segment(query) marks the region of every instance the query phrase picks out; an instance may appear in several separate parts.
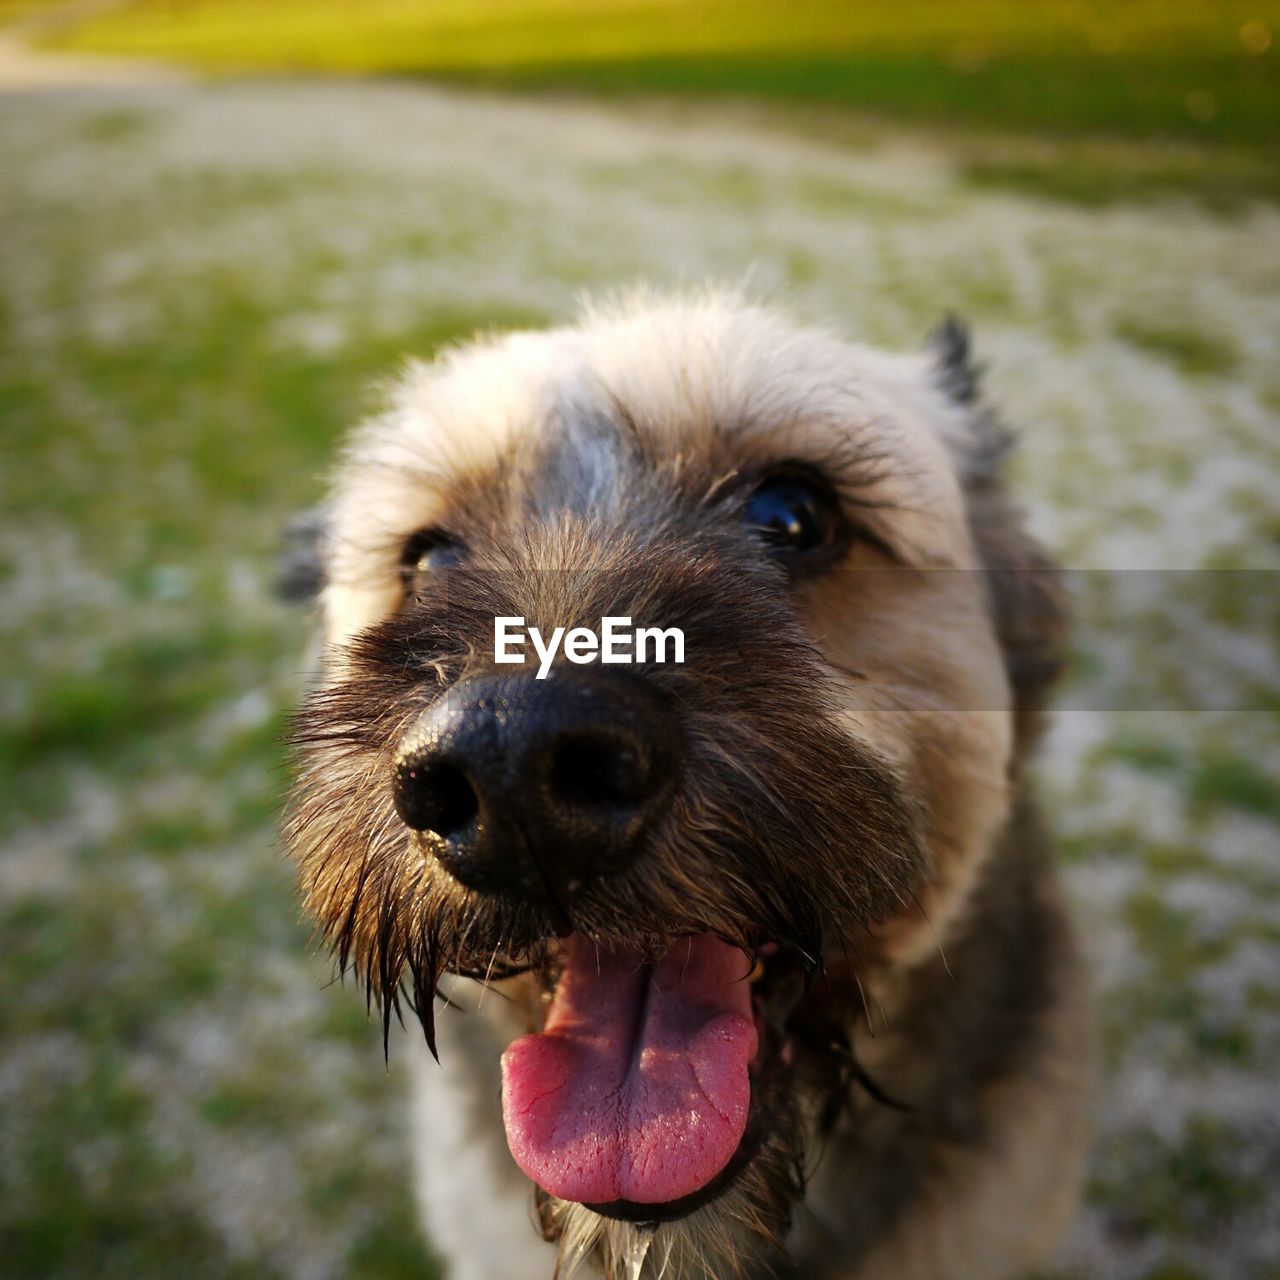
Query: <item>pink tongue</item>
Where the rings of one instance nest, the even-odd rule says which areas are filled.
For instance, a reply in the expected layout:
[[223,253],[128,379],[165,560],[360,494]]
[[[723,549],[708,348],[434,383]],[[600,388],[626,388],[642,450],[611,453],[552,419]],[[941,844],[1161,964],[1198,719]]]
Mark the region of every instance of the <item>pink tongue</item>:
[[594,1204],[623,1200],[650,1205],[679,1199],[702,1188],[729,1163],[744,1133],[750,1098],[748,1067],[757,1049],[746,954],[708,934],[679,939],[656,966],[644,965],[636,952],[603,952],[578,934],[566,942],[563,973],[543,1032],[516,1040],[503,1055],[503,1112],[509,1148],[519,1167],[542,1188],[563,1199]]

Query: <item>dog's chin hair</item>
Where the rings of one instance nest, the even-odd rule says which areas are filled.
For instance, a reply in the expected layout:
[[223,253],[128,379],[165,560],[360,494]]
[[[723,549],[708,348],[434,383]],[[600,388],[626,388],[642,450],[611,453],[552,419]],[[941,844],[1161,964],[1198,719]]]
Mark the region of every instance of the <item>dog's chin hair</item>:
[[[603,1273],[607,1280],[639,1280],[643,1277],[705,1276],[709,1278],[742,1274],[739,1245],[732,1228],[705,1209],[680,1222],[660,1224],[635,1223],[605,1218],[582,1205],[556,1201],[555,1215],[559,1249],[554,1280],[572,1280],[576,1275]],[[712,1220],[704,1225],[696,1220],[702,1216]]]
[[793,1206],[802,1200],[805,1184],[802,1134],[793,1114],[777,1126],[765,1147],[722,1195],[675,1222],[637,1223],[603,1216],[588,1207],[538,1192],[537,1214],[543,1237],[558,1246],[555,1280],[602,1273],[606,1280],[652,1280],[681,1277],[727,1280],[760,1274],[762,1255],[781,1254]]

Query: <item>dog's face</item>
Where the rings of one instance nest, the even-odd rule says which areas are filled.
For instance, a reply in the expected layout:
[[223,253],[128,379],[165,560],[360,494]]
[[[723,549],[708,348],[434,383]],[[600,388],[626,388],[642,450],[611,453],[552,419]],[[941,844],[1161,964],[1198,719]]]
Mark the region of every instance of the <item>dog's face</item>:
[[[503,1114],[512,1155],[537,1186],[543,1230],[622,1273],[641,1221],[659,1248],[719,1276],[784,1234],[816,1139],[839,1112],[855,1067],[848,1044],[864,1005],[859,983],[887,967],[913,966],[937,947],[1005,817],[1023,711],[1045,674],[1040,659],[1053,618],[1034,590],[992,590],[992,572],[1025,567],[1032,552],[989,481],[964,351],[954,332],[943,354],[895,358],[844,345],[725,300],[630,306],[570,329],[479,344],[409,373],[384,414],[354,435],[336,480],[326,552],[326,672],[298,718],[300,773],[287,830],[310,904],[344,967],[351,963],[389,1016],[404,983],[431,1038],[433,994],[447,972],[502,983],[524,1021],[503,1059]],[[495,663],[495,619],[515,617],[546,635],[615,617],[684,634],[684,661],[618,666],[557,660],[547,672]]]

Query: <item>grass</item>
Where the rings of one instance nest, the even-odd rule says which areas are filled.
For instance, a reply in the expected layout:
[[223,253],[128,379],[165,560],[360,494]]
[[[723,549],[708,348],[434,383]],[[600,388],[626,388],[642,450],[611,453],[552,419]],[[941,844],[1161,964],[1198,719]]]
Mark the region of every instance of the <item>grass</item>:
[[[0,1169],[0,1276],[188,1276],[221,1280],[289,1274],[274,1254],[229,1246],[182,1193],[196,1176],[190,1156],[172,1156],[174,1119],[157,1120],[147,1092],[123,1083],[141,1057],[165,1059],[170,1019],[195,1009],[212,1025],[225,1023],[228,994],[254,990],[264,947],[304,964],[294,995],[319,985],[295,911],[291,876],[272,849],[282,771],[283,710],[296,691],[299,618],[269,600],[274,543],[283,514],[314,499],[337,432],[363,410],[369,382],[392,366],[407,342],[424,351],[503,317],[432,306],[395,339],[370,335],[326,360],[277,345],[268,335],[274,313],[233,277],[205,279],[199,307],[112,351],[67,332],[54,353],[88,413],[60,407],[26,362],[0,362],[0,408],[23,471],[0,478],[8,520],[78,529],[76,572],[90,577],[118,602],[51,614],[41,633],[0,629],[11,712],[0,731],[0,831],[9,837],[66,819],[82,800],[74,780],[91,776],[98,793],[153,795],[105,835],[82,837],[68,853],[75,886],[67,897],[22,897],[1,916],[0,1038],[9,1046],[67,1037],[66,1062],[92,1064],[91,1089],[54,1078],[34,1087]],[[194,1131],[228,1131],[242,1146],[309,1125],[317,1111],[316,1093],[298,1080],[296,1043],[269,1042],[200,1093],[188,1082],[179,1094]],[[349,1196],[361,1211],[335,1247],[350,1250],[345,1274],[376,1280],[435,1274],[412,1225],[408,1190],[375,1164],[354,1173]],[[310,1043],[359,1056],[361,1078],[383,1079],[362,1007],[349,990],[323,1002]],[[264,719],[213,731],[223,710],[252,690],[265,690]],[[166,798],[174,778],[194,769],[212,802]],[[86,146],[124,138],[113,113],[86,130]],[[227,568],[254,563],[248,608]],[[159,914],[135,874],[168,884]],[[59,252],[76,259],[78,234],[68,233]]]
[[1169,361],[1188,373],[1221,376],[1229,375],[1237,366],[1237,355],[1232,347],[1213,334],[1161,318],[1145,317],[1127,317],[1116,324],[1114,330],[1119,339]]
[[[1127,1134],[1117,1140],[1117,1168],[1122,1182],[1110,1190],[1123,1205],[1124,1229],[1139,1237],[1158,1235],[1174,1241],[1195,1238],[1228,1225],[1234,1212],[1265,1197],[1263,1177],[1239,1175],[1234,1158],[1240,1137],[1229,1125],[1207,1117],[1193,1117],[1181,1134],[1173,1138],[1145,1134]],[[1162,1268],[1158,1273],[1170,1277],[1179,1273]]]
[[1085,140],[1065,138],[1050,144],[1041,138],[1003,138],[998,142],[955,139],[963,173],[974,185],[1093,208],[1125,203],[1151,203],[1189,196],[1214,211],[1234,212],[1254,201],[1280,202],[1280,167],[1273,147],[1252,148],[1235,145],[1198,145],[1189,141],[1124,140],[1112,137],[1093,136]]
[[[1254,220],[1192,208],[1152,217],[991,196],[936,151],[880,154],[880,129],[811,103],[793,116],[841,147],[800,146],[773,127],[779,99],[734,116],[671,105],[625,121],[545,100],[474,107],[398,85],[223,83],[0,98],[0,439],[0,1075],[0,1277],[230,1280],[339,1274],[373,1280],[441,1274],[416,1235],[405,1146],[404,1045],[393,1044],[390,1075],[359,996],[312,953],[274,832],[285,769],[279,732],[304,683],[306,617],[272,599],[273,554],[281,524],[317,497],[338,436],[369,404],[367,387],[400,361],[483,327],[535,324],[567,315],[579,283],[599,292],[631,282],[739,278],[754,260],[761,291],[792,295],[801,314],[904,350],[949,306],[972,316],[997,399],[1022,431],[1017,484],[1047,540],[1076,565],[1197,564],[1225,552],[1252,566],[1273,563],[1280,368],[1260,335],[1280,331],[1274,251]],[[1086,1233],[1061,1274],[1139,1280],[1179,1258],[1186,1274],[1259,1276],[1280,1186],[1269,1082],[1280,1043],[1275,721],[1243,709],[1172,717],[1095,713],[1096,739],[1068,712],[1040,767],[1053,827],[1073,854],[1067,874],[1098,970],[1117,1098],[1139,1101],[1103,1117]],[[1260,571],[1203,606],[1222,625],[1244,630],[1237,599],[1266,587]],[[1143,655],[1158,677],[1177,667],[1181,651],[1162,642]],[[1132,139],[1106,142],[1118,163],[1148,151]],[[987,143],[968,133],[956,146],[979,158]]]
[[78,20],[55,37],[61,44],[86,50],[171,58],[213,69],[419,74],[509,88],[574,90],[608,94],[728,95],[874,111],[924,122],[1044,132],[1180,138],[1258,148],[1280,143],[1280,104],[1275,37],[1280,34],[1280,6],[1273,0],[1076,0],[1072,3],[1019,0],[863,0],[855,6],[835,0],[702,0],[692,4],[677,0],[453,0],[432,4],[374,0],[355,6],[334,0],[286,0],[267,7],[248,0],[135,0]]
[[1192,803],[1201,808],[1221,804],[1280,820],[1280,783],[1275,776],[1249,759],[1229,756],[1207,760],[1193,775],[1188,786]]
[[1170,743],[1140,737],[1123,735],[1107,744],[1106,753],[1109,759],[1126,763],[1150,772],[1172,772],[1177,770],[1181,760],[1179,750]]

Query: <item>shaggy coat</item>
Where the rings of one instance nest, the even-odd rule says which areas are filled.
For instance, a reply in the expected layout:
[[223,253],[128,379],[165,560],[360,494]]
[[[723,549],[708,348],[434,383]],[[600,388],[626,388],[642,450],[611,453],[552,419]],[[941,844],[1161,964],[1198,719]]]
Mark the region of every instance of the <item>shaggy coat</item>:
[[[344,971],[352,968],[388,1021],[403,1003],[417,1012],[429,1048],[415,1064],[414,1143],[423,1224],[456,1280],[543,1280],[581,1265],[623,1278],[786,1274],[866,1280],[998,1280],[1043,1260],[1069,1218],[1085,1151],[1092,1043],[1083,979],[1023,770],[1061,654],[1067,621],[1057,577],[999,483],[1007,439],[980,393],[962,329],[948,322],[925,354],[896,357],[845,343],[727,295],[629,302],[585,315],[576,327],[486,339],[409,369],[342,454],[322,535],[325,669],[297,719],[298,777],[286,828],[308,903]],[[636,671],[676,717],[681,770],[636,859],[602,869],[565,905],[529,881],[481,889],[460,883],[395,811],[390,781],[401,744],[438,701],[493,672],[493,618],[522,615],[532,627],[593,626],[606,613],[685,631],[687,660]],[[759,961],[754,999],[762,1045],[742,1153],[698,1198],[650,1216],[602,1211],[536,1189],[513,1162],[503,1138],[499,1060],[511,1041],[541,1027],[570,929],[600,947],[627,946],[657,961],[676,938],[711,933]],[[792,476],[827,503],[831,537],[803,561],[776,554],[744,516],[762,482]]]

